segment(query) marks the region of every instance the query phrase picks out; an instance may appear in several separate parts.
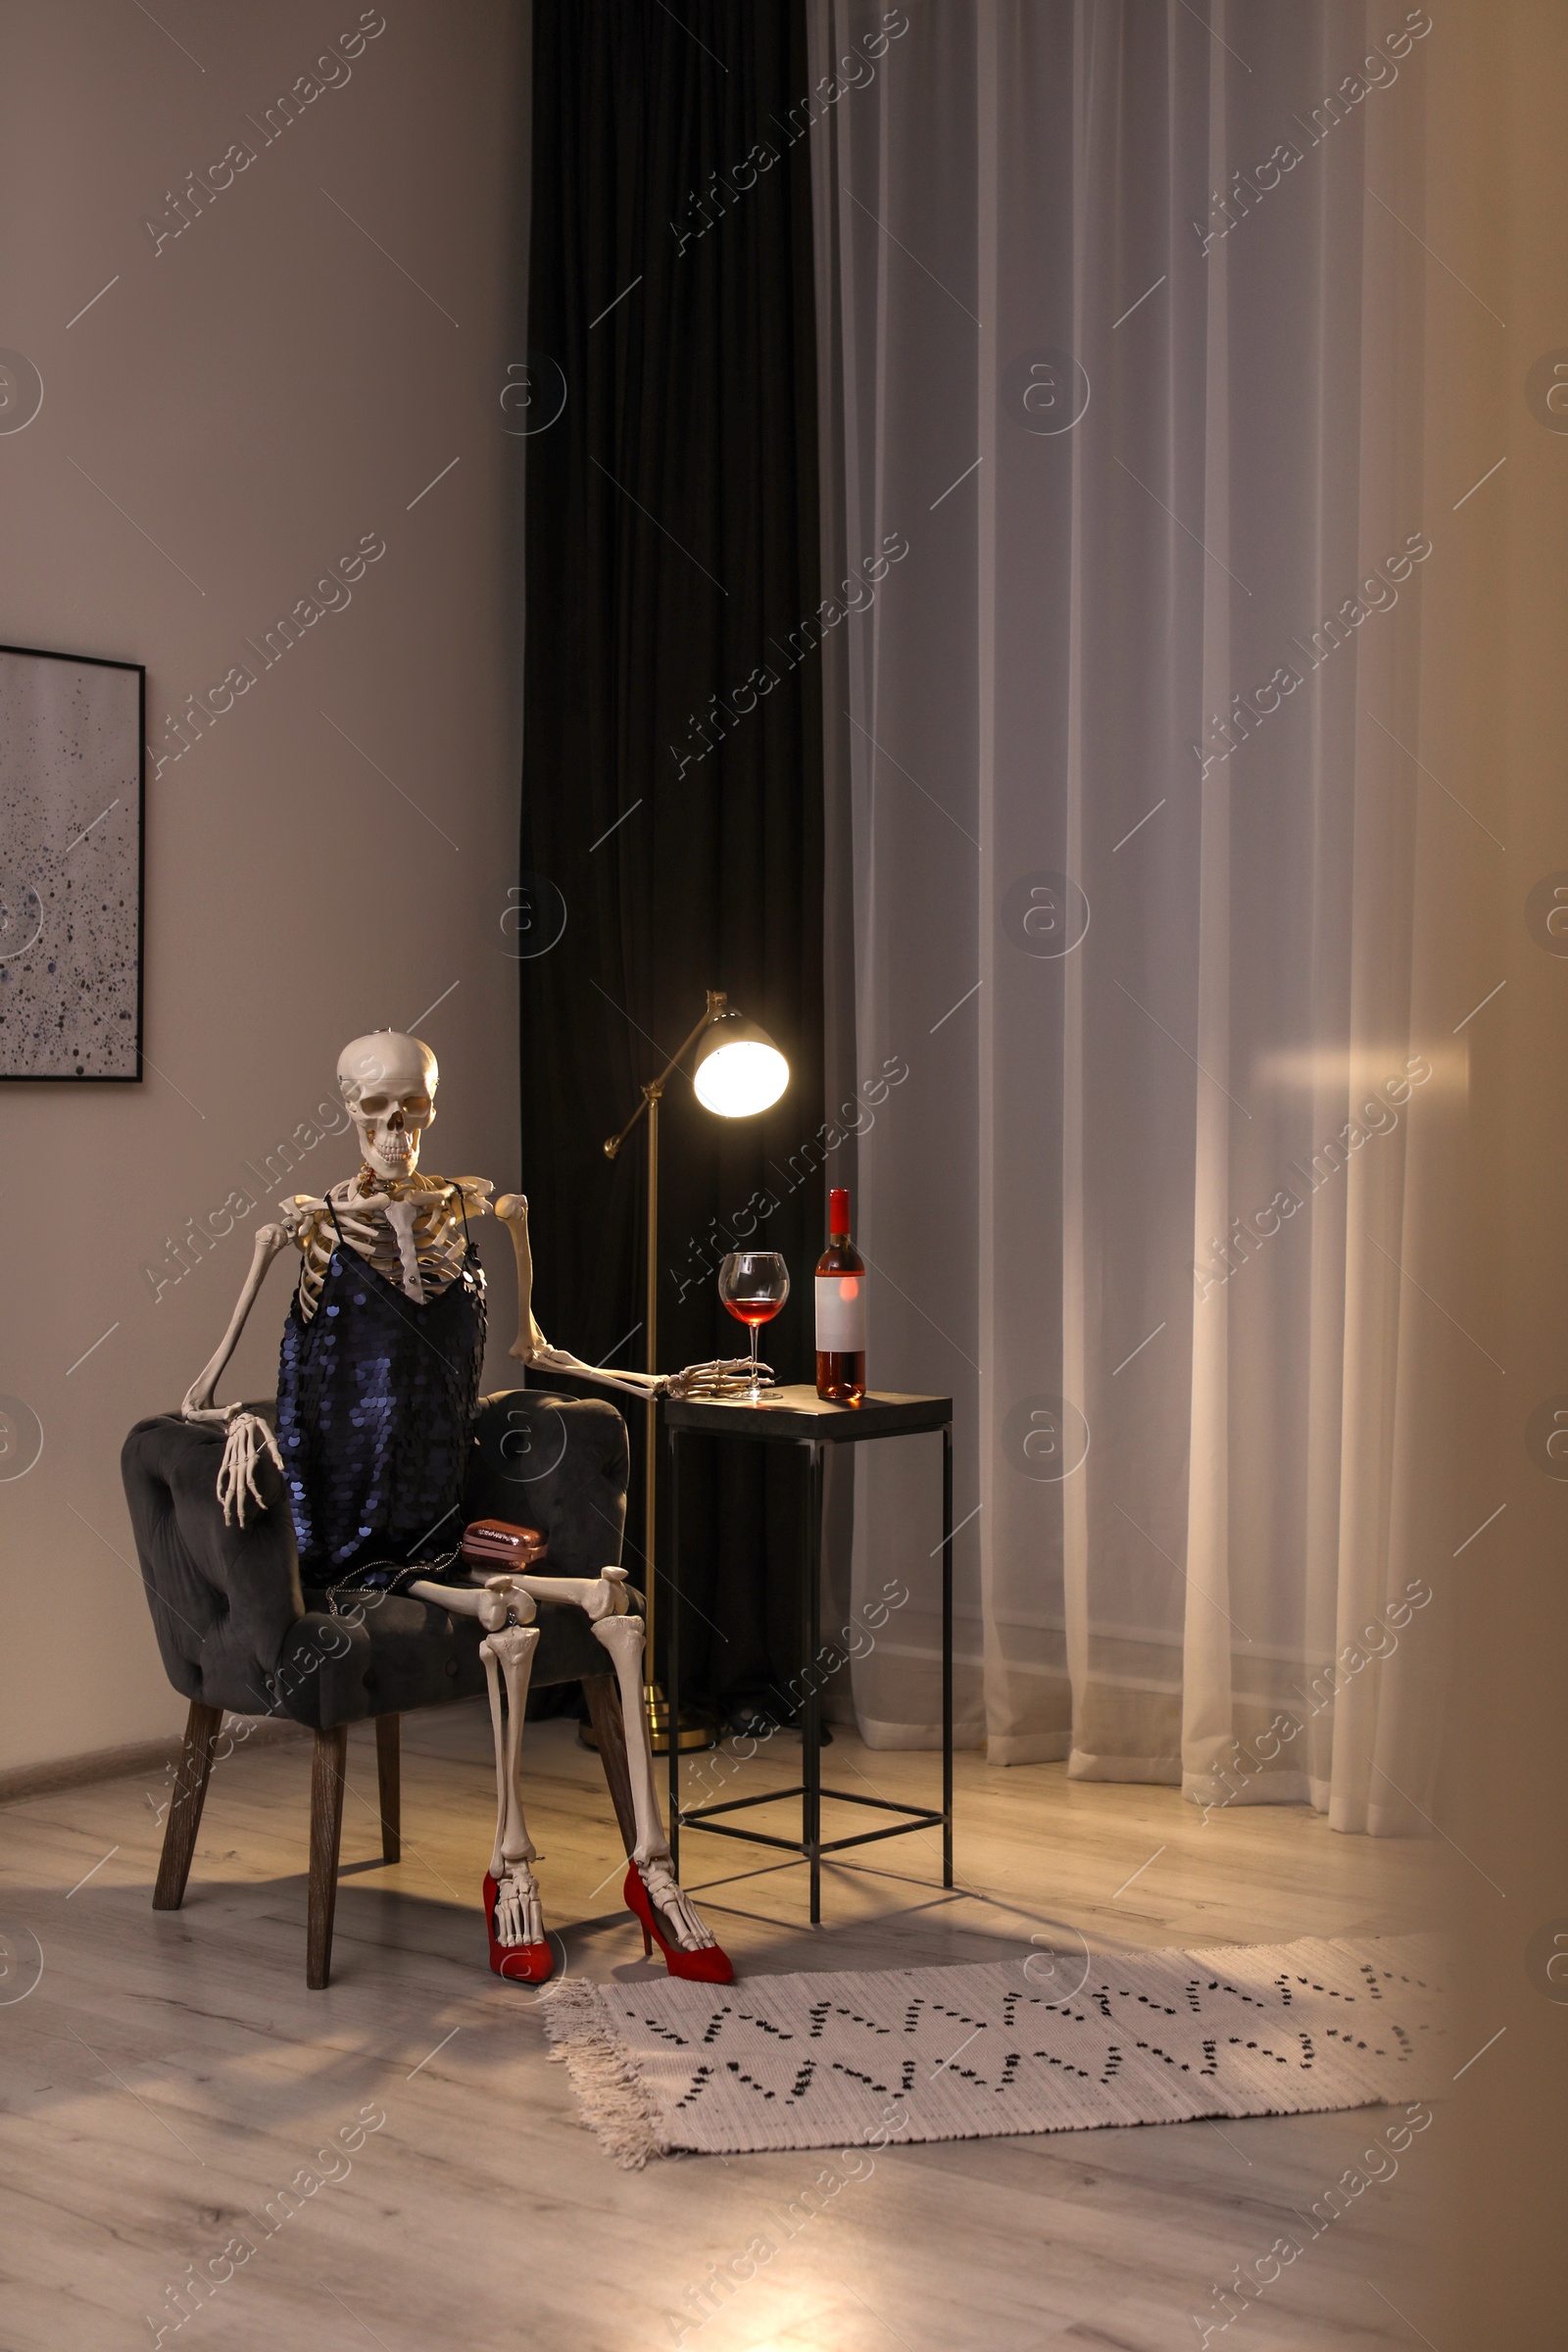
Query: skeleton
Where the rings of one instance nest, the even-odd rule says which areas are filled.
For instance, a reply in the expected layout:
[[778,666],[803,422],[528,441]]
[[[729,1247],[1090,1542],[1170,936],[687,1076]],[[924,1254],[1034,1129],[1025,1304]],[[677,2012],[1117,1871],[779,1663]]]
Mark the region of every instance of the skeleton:
[[[507,1193],[492,1202],[488,1179],[422,1176],[417,1168],[423,1134],[434,1121],[438,1070],[434,1054],[416,1039],[385,1031],[354,1040],[338,1058],[338,1082],[362,1147],[362,1168],[321,1196],[294,1195],[256,1234],[251,1267],[220,1345],[182,1400],[183,1418],[226,1433],[218,1488],[227,1524],[267,1507],[256,1479],[264,1452],[284,1468],[270,1425],[239,1404],[215,1404],[215,1393],[272,1261],[291,1244],[299,1252],[298,1299],[302,1320],[314,1318],[338,1239],[416,1303],[439,1298],[463,1273],[468,1220],[493,1212],[511,1231],[518,1274],[518,1335],[509,1353],[526,1366],[568,1372],[645,1397],[662,1393],[725,1393],[750,1372],[746,1362],[703,1364],[677,1376],[607,1372],[550,1345],[531,1313],[532,1266],[525,1197]],[[712,1949],[716,1940],[675,1880],[658,1798],[642,1686],[643,1618],[630,1607],[624,1569],[607,1566],[597,1579],[475,1574],[466,1587],[422,1578],[406,1587],[416,1597],[479,1621],[495,1744],[498,1811],[490,1874],[496,1884],[495,1936],[504,1946],[542,1946],[546,1933],[521,1796],[520,1750],[539,1606],[580,1606],[613,1662],[622,1701],[636,1832],[632,1862],[671,1944],[688,1953]]]

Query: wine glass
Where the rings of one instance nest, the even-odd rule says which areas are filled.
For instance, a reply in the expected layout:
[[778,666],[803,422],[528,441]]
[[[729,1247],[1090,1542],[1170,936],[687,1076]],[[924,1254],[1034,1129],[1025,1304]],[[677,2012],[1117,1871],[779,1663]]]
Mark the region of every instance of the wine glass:
[[754,1404],[760,1402],[761,1393],[759,1373],[758,1337],[760,1327],[777,1314],[788,1299],[791,1282],[784,1257],[776,1251],[734,1251],[725,1256],[718,1273],[719,1297],[730,1314],[749,1327],[751,1338],[751,1383],[745,1399]]

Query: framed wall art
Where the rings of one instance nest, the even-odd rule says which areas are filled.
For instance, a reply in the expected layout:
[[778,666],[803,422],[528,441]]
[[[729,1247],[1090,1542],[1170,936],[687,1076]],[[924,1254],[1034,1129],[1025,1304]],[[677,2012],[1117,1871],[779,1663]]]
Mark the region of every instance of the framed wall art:
[[140,664],[0,646],[0,1079],[18,1081],[137,1082],[141,1077],[145,670]]

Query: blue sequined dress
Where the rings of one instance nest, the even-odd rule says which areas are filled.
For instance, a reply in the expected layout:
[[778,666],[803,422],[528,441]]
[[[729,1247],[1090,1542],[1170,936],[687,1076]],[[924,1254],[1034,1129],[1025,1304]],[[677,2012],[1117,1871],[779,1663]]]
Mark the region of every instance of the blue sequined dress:
[[474,1430],[486,1332],[484,1274],[470,1237],[460,1275],[441,1295],[416,1303],[358,1255],[340,1237],[326,1270],[315,1315],[305,1321],[296,1290],[280,1348],[276,1424],[305,1584],[334,1585],[371,1564],[433,1560],[453,1550],[461,1533],[461,1502]]

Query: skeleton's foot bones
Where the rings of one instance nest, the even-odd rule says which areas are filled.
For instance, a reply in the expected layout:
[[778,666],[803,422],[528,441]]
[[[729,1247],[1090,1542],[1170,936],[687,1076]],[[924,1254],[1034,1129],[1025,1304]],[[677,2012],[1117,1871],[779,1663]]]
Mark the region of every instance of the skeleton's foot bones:
[[499,1882],[487,1873],[482,1886],[492,1972],[505,1979],[537,1984],[545,1982],[554,1970],[554,1954],[543,1924],[537,1882],[524,1865],[505,1875]]
[[497,1940],[508,1947],[520,1944],[536,1944],[546,1940],[537,1882],[525,1865],[518,1864],[504,1872],[499,1882],[491,1881],[497,1889],[493,1906],[494,1930]]
[[[672,1976],[710,1983],[730,1983],[733,1977],[732,1965],[663,1863],[641,1864],[629,1864],[623,1892],[627,1905],[642,1926],[645,1958],[657,1940]],[[487,1873],[482,1886],[492,1972],[505,1980],[539,1984],[554,1973],[554,1953],[543,1920],[538,1882],[523,1864],[498,1881]]]
[[639,1878],[655,1911],[660,1914],[666,1938],[684,1950],[693,1951],[711,1947],[716,1940],[700,1917],[692,1901],[674,1879],[667,1854],[647,1859],[634,1859]]
[[623,1889],[624,1901],[642,1926],[645,1958],[657,1941],[672,1977],[700,1982],[725,1984],[733,1981],[733,1966],[664,1865],[640,1865],[634,1861],[628,1868]]

